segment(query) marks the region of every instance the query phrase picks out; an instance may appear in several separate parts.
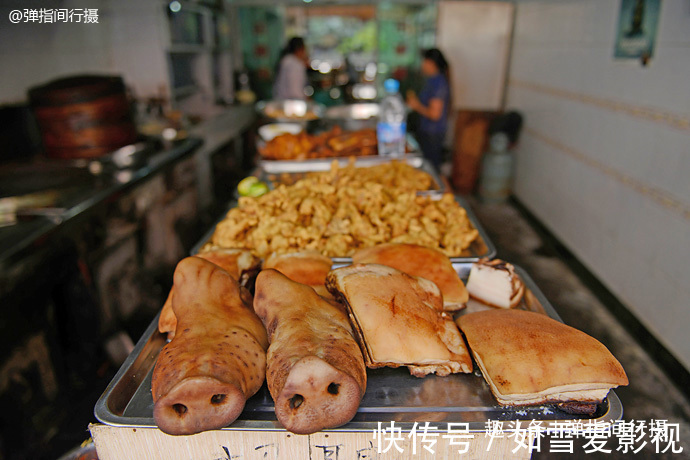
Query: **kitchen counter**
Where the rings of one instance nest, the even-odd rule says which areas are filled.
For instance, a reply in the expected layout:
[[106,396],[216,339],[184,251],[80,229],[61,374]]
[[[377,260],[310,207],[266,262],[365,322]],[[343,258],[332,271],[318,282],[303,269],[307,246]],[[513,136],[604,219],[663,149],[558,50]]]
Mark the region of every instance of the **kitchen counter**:
[[[0,228],[0,291],[3,331],[0,340],[0,382],[19,382],[0,386],[0,396],[13,414],[13,419],[0,415],[0,425],[8,428],[0,437],[0,457],[9,452],[21,452],[39,443],[27,443],[26,439],[41,439],[44,433],[58,430],[70,422],[66,412],[83,400],[92,386],[98,384],[100,374],[117,355],[110,356],[107,346],[110,337],[119,337],[125,345],[128,332],[137,335],[138,317],[150,317],[163,301],[165,287],[157,280],[169,277],[173,267],[172,259],[183,258],[186,246],[199,238],[193,229],[197,218],[195,153],[202,144],[200,139],[191,138],[174,143],[169,149],[154,150],[133,168],[114,171],[105,166],[99,174],[90,173],[88,168],[70,162],[38,159],[25,163],[4,166],[0,171],[0,196],[8,197],[41,194],[46,200],[32,204],[52,207],[24,209],[17,224]],[[14,199],[5,200],[6,209],[12,209]]]
[[[57,188],[60,195],[58,207],[61,211],[21,218],[17,224],[0,228],[0,270],[9,266],[21,257],[24,251],[37,249],[48,241],[51,234],[62,229],[88,215],[88,211],[100,204],[114,199],[125,191],[146,180],[167,167],[195,152],[199,193],[199,206],[202,208],[211,202],[212,189],[209,157],[234,139],[241,139],[240,135],[248,129],[256,118],[254,106],[238,105],[229,107],[218,115],[198,124],[190,129],[190,137],[149,156],[143,163],[133,168],[103,173],[84,178],[84,170],[53,161],[40,163],[39,170],[48,175],[73,173],[79,178],[67,187]],[[29,170],[34,165],[22,165],[23,170]],[[241,144],[237,144],[236,149],[241,150]]]
[[220,148],[231,139],[237,136],[249,128],[256,118],[256,113],[253,105],[235,105],[229,107],[220,114],[201,123],[190,129],[190,135],[204,139],[204,144],[200,149],[200,153],[208,152],[212,152]]
[[220,150],[227,147],[231,141],[236,140],[232,146],[232,155],[237,165],[243,165],[247,162],[242,157],[246,153],[242,134],[248,131],[255,121],[257,116],[253,105],[235,105],[229,107],[220,114],[193,127],[189,132],[192,136],[204,139],[204,143],[198,150],[196,157],[197,176],[199,191],[199,206],[202,210],[211,206],[214,186],[211,156]]
[[[0,271],[14,262],[27,250],[34,250],[48,242],[51,234],[65,228],[74,223],[78,223],[80,218],[86,216],[90,210],[103,203],[116,198],[124,192],[192,153],[203,144],[199,138],[189,138],[177,142],[169,148],[161,150],[151,155],[137,167],[109,172],[105,171],[84,181],[83,174],[78,175],[79,179],[69,186],[69,193],[61,193],[59,207],[65,211],[44,216],[39,215],[20,220],[17,224],[0,228]],[[70,167],[55,166],[55,174],[68,172],[71,168]],[[46,171],[44,163],[41,170]]]

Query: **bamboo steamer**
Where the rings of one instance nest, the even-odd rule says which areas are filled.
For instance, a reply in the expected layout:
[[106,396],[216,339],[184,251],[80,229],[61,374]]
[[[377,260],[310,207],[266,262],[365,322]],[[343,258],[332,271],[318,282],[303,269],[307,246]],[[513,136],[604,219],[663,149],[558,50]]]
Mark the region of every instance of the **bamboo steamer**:
[[136,142],[137,134],[123,80],[117,76],[95,76],[87,75],[63,78],[29,90],[29,100],[37,120],[41,133],[45,153],[48,157],[65,159],[86,158],[94,158],[111,152],[121,147]]

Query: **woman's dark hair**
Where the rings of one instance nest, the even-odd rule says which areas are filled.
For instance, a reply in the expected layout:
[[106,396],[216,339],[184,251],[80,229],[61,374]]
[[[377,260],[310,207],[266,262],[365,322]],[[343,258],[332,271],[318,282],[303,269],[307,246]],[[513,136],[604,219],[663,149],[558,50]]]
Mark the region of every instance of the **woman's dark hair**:
[[278,58],[275,68],[276,75],[280,69],[280,65],[282,58],[290,54],[294,54],[298,51],[305,48],[305,43],[303,37],[292,37],[287,43],[285,47],[281,51]]
[[281,54],[284,56],[288,54],[293,54],[301,49],[305,48],[305,43],[302,37],[292,37],[288,42]]
[[449,67],[448,63],[443,54],[439,49],[435,48],[425,50],[422,54],[422,57],[431,61],[436,65],[440,72],[440,73],[444,75],[449,82],[450,80],[449,71]]

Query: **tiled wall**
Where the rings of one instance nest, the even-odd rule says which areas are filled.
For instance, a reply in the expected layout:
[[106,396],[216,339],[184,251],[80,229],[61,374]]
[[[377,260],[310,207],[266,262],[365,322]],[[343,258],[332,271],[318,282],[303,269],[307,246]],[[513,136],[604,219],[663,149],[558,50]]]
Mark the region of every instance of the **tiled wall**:
[[[161,35],[166,30],[159,25],[164,20],[163,3],[132,0],[66,0],[59,2],[48,0],[35,0],[29,5],[21,0],[6,0],[0,3],[0,97],[0,104],[20,102],[24,100],[28,88],[62,76],[85,73],[121,74],[139,95],[156,95],[160,85],[167,85],[167,64],[163,50],[167,37]],[[98,24],[70,23],[10,23],[8,17],[11,10],[58,8],[64,9],[87,8],[98,9]]]
[[559,237],[676,356],[686,367],[690,368],[690,234],[690,1],[670,0],[662,2],[656,53],[648,67],[642,67],[639,61],[613,60],[614,40],[620,2],[611,0],[565,0],[557,2],[518,1],[514,44],[508,92],[508,105],[525,114],[525,128],[518,151],[515,192],[519,199]]

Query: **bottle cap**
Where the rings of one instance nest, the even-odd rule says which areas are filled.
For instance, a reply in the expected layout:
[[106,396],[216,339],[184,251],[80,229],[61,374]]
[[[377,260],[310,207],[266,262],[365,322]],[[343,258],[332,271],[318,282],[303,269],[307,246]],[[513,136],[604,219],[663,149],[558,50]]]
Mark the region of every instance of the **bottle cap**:
[[386,79],[384,82],[384,88],[387,93],[397,93],[399,90],[400,85],[398,81],[394,79],[390,78],[392,79]]

